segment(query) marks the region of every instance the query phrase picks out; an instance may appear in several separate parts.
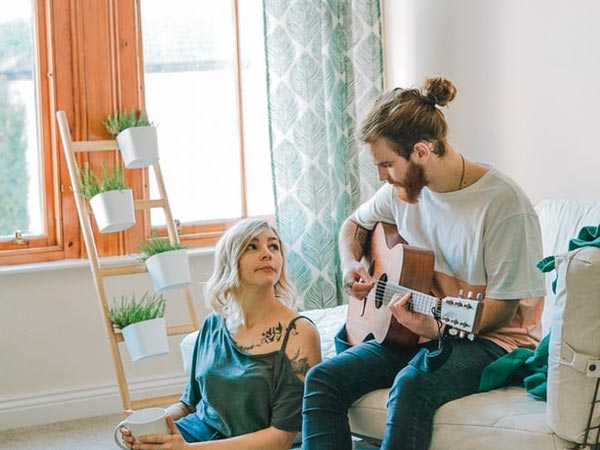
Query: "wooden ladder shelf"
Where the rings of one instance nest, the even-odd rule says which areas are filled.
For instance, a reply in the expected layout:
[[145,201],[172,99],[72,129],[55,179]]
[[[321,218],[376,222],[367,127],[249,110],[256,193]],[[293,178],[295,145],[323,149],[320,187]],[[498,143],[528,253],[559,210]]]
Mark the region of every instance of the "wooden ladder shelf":
[[[110,263],[100,262],[92,228],[89,209],[86,201],[81,192],[79,184],[80,175],[75,152],[118,151],[117,141],[113,140],[79,141],[72,141],[66,113],[59,110],[56,115],[75,201],[84,241],[90,263],[92,274],[111,351],[123,409],[137,409],[152,406],[162,406],[177,401],[181,393],[170,395],[132,400],[130,394],[122,359],[122,355],[118,344],[123,342],[122,332],[114,328],[110,318],[104,283],[106,277],[143,273],[147,271],[144,263]],[[165,215],[169,239],[172,245],[180,241],[168,200],[159,162],[152,164],[160,197],[156,199],[135,199],[134,204],[136,210],[145,210],[153,208],[162,208]],[[166,327],[168,336],[188,334],[200,328],[191,288],[188,286],[182,289],[185,296],[190,322],[186,324]]]

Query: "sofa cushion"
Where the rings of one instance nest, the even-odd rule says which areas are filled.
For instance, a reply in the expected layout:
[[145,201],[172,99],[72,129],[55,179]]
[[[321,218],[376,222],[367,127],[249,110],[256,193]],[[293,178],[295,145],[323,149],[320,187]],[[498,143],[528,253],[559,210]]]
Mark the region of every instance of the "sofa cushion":
[[[531,398],[522,387],[506,387],[483,393],[474,394],[448,403],[439,408],[434,418],[434,430],[432,442],[429,450],[466,449],[476,449],[487,448],[496,450],[531,449],[562,449],[569,443],[555,435],[547,424],[545,403]],[[357,401],[350,410],[349,415],[352,431],[358,434],[382,439],[385,430],[386,416],[387,389],[382,389],[368,394]]]
[[[600,247],[584,247],[556,257],[558,277],[555,309],[549,323],[551,327],[548,378],[548,422],[557,434],[575,442],[582,443],[597,380],[600,375],[600,334],[598,330],[600,322]],[[597,427],[600,420],[600,405],[597,405],[592,425]],[[595,361],[596,370],[589,370],[590,361]],[[591,436],[595,438],[595,431]]]
[[347,315],[347,305],[341,305],[331,308],[308,310],[299,312],[313,321],[317,327],[320,335],[322,359],[324,360],[335,356],[336,352],[334,342],[334,337],[343,325]]

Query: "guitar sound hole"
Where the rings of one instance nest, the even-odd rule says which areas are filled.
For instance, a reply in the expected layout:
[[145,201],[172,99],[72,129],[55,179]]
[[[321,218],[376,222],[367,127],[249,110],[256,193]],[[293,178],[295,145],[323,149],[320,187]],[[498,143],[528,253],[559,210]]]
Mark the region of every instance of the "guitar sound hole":
[[375,306],[378,310],[384,303],[384,298],[385,288],[387,281],[387,274],[383,273],[385,274],[382,274],[377,283],[375,294],[375,301],[374,299]]

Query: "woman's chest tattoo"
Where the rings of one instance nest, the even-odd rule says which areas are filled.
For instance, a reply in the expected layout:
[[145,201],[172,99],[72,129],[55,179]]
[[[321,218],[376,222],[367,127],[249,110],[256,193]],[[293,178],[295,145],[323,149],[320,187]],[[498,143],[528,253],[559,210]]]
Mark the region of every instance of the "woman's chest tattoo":
[[240,344],[237,339],[235,340],[236,344],[240,350],[244,351],[248,351],[265,345],[280,341],[283,335],[283,326],[280,321],[276,324],[268,328],[260,334],[260,337],[256,338],[256,342],[253,343],[251,342],[245,345]]

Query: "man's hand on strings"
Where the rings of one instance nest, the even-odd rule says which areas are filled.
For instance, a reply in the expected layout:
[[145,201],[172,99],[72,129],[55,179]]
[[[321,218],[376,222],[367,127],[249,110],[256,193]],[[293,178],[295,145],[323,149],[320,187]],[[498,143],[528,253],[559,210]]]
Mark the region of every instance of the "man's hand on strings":
[[407,328],[414,333],[422,337],[429,339],[438,339],[439,337],[437,324],[434,318],[427,315],[414,312],[407,307],[407,306],[411,299],[412,295],[410,292],[404,295],[397,294],[392,297],[388,306],[392,315],[399,323]]

